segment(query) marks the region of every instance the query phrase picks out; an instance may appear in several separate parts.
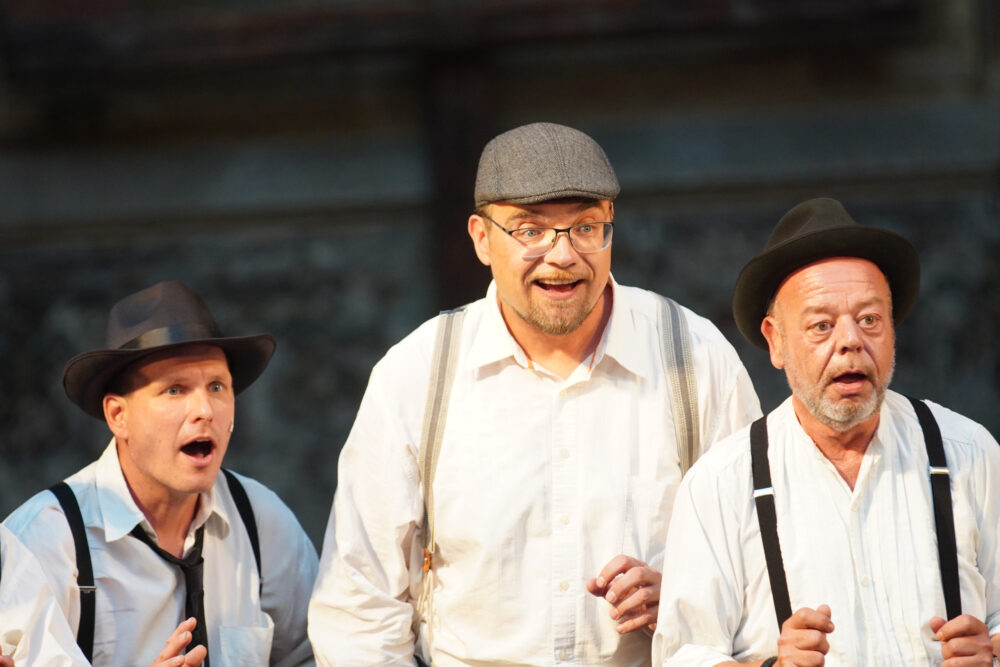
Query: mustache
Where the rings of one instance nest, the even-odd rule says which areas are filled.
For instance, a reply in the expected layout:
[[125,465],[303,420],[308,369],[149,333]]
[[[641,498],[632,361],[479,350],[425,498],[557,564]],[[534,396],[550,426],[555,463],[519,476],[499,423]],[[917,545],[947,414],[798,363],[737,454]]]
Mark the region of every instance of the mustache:
[[865,376],[866,378],[871,379],[877,374],[873,364],[866,362],[851,364],[841,364],[834,368],[827,369],[823,376],[823,384],[828,385],[835,381],[836,378],[846,374],[860,374]]

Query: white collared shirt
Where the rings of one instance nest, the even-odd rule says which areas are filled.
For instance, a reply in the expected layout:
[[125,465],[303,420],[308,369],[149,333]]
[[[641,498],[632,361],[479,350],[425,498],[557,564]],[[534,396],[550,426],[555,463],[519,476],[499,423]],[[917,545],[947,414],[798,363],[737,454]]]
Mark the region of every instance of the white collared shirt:
[[[887,391],[876,433],[865,454],[853,491],[800,427],[789,399],[768,416],[769,456],[779,537],[793,610],[829,604],[835,629],[827,638],[830,646],[825,665],[940,665],[941,649],[928,626],[932,616],[946,617],[928,475],[928,461],[920,426],[907,398]],[[654,660],[670,665],[712,665],[728,660],[750,661],[776,654],[779,634],[753,499],[748,430],[743,430],[717,445],[693,467],[679,491],[669,535],[658,625],[654,639]],[[928,403],[941,430],[951,481],[963,612],[985,621],[992,635],[1000,630],[1000,446],[983,427],[945,408]]]
[[0,525],[0,609],[0,654],[13,657],[16,665],[31,665],[37,667],[85,666],[89,664],[76,645],[74,637],[35,558],[6,527]]
[[[305,614],[316,571],[316,551],[290,510],[273,492],[254,480],[240,476],[254,511],[259,532],[264,584],[262,594],[258,593],[260,581],[249,537],[221,472],[212,490],[201,495],[198,511],[184,544],[185,554],[193,547],[195,530],[204,524],[204,599],[206,623],[209,629],[209,656],[213,666],[313,664],[305,629]],[[97,590],[93,665],[102,666],[130,666],[151,664],[184,616],[184,578],[179,568],[166,562],[148,546],[128,533],[138,524],[149,533],[152,528],[132,499],[117,459],[114,438],[99,459],[66,480],[78,499],[87,531]],[[42,491],[13,512],[4,522],[36,555],[73,630],[78,627],[80,612],[74,544],[67,520],[51,491]]]
[[[492,284],[485,299],[470,304],[461,333],[459,357],[434,484],[437,548],[434,567],[438,584],[433,597],[433,659],[435,665],[505,662],[521,664],[649,664],[650,634],[641,631],[619,636],[609,615],[610,604],[587,593],[584,584],[617,554],[631,555],[660,570],[668,518],[680,474],[669,395],[662,367],[656,296],[643,290],[613,284],[613,311],[592,363],[583,363],[565,380],[530,363],[505,326]],[[419,594],[421,541],[417,533],[423,513],[417,458],[437,321],[430,320],[389,351],[375,367],[355,423],[340,458],[337,489],[309,618],[309,633],[320,665],[412,664],[414,601]],[[758,399],[735,351],[711,322],[687,311],[697,383],[702,448],[760,415]]]

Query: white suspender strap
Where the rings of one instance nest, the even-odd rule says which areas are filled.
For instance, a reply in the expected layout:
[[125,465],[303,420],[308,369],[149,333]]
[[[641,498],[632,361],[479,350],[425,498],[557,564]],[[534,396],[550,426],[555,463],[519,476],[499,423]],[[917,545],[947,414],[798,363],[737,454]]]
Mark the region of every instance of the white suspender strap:
[[699,430],[696,380],[690,348],[690,339],[687,320],[678,304],[667,297],[659,296],[659,316],[662,335],[662,355],[665,373],[669,388],[682,476],[693,464],[699,455]]
[[427,393],[419,453],[419,462],[421,485],[424,502],[423,541],[423,571],[422,590],[418,605],[418,615],[427,625],[429,648],[431,640],[434,554],[436,550],[433,482],[446,420],[451,389],[455,375],[462,324],[466,312],[464,308],[441,312],[439,319]]

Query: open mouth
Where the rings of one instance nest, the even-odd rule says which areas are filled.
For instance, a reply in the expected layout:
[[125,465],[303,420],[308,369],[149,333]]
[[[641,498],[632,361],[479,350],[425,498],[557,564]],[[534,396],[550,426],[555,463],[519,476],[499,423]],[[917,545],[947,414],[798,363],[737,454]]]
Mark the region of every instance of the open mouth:
[[836,385],[840,391],[851,393],[857,392],[862,390],[869,378],[867,374],[860,372],[846,372],[834,377],[832,383]]
[[185,454],[197,458],[203,458],[208,456],[212,452],[213,446],[212,442],[206,439],[204,440],[195,440],[183,446],[180,450]]
[[576,286],[580,284],[583,280],[555,280],[551,281],[545,280],[536,280],[535,284],[545,291],[553,293],[564,293],[572,291]]

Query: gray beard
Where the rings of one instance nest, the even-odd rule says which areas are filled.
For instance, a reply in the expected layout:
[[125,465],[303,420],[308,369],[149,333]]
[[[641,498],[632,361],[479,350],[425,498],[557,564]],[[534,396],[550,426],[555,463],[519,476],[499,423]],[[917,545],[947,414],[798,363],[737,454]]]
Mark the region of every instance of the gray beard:
[[814,385],[801,379],[796,369],[789,367],[786,363],[786,377],[793,393],[816,419],[838,433],[846,432],[866,421],[879,412],[887,389],[894,373],[894,359],[884,382],[875,385],[873,394],[862,403],[835,403],[826,397],[823,391],[832,378],[823,377],[821,383]]

